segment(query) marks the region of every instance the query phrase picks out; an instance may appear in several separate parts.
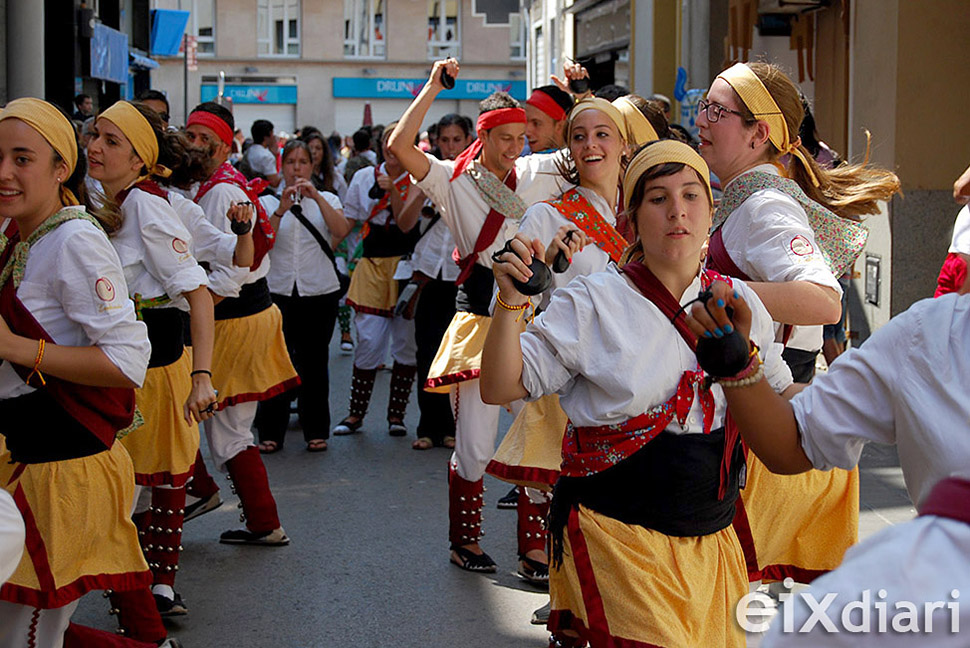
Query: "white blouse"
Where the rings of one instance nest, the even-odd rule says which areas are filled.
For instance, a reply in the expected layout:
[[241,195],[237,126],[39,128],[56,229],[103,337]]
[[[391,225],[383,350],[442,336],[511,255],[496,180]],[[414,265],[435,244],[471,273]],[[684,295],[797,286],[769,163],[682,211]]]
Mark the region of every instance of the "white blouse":
[[[272,259],[272,266],[267,278],[271,293],[290,297],[295,284],[301,297],[329,294],[339,289],[339,283],[333,264],[311,233],[292,213],[287,212],[281,217],[275,245],[269,254]],[[303,197],[300,202],[305,217],[332,247],[333,238],[318,204],[311,197]],[[274,213],[281,203],[274,195],[260,198],[268,214]],[[340,210],[342,206],[338,197],[330,192],[319,192],[333,209]]]
[[[223,297],[238,297],[241,287],[246,284],[253,283],[267,275],[270,268],[270,255],[266,254],[255,271],[245,267],[238,267],[231,264],[211,263],[208,277],[210,290]],[[202,207],[209,222],[222,232],[231,233],[231,222],[227,215],[229,209],[233,203],[245,202],[249,200],[244,191],[235,185],[228,183],[219,183],[210,189],[197,203]]]
[[[654,304],[645,297],[614,267],[602,272],[577,278],[554,294],[548,309],[537,317],[520,337],[523,356],[522,381],[532,401],[548,393],[559,393],[562,408],[576,426],[597,426],[620,423],[637,416],[665,402],[674,394],[683,372],[697,369],[696,356],[674,327]],[[781,356],[782,346],[773,342],[773,322],[755,293],[740,280],[733,283],[752,309],[753,319],[751,337],[761,349],[766,377],[774,390],[781,392],[792,383],[791,373]],[[684,430],[675,420],[668,429],[677,433],[700,433],[703,429],[703,416],[699,399],[695,399]],[[722,426],[725,413],[725,400],[721,388],[715,384],[712,388],[716,404],[714,428]],[[702,288],[699,275],[686,290],[678,302],[684,304],[695,298]]]
[[145,300],[167,295],[172,299],[170,306],[187,312],[188,304],[182,294],[209,285],[205,273],[190,253],[191,237],[167,199],[133,188],[121,205],[123,223],[120,229],[112,235],[111,240],[117,251],[123,267],[130,297],[139,293]]
[[[454,160],[440,160],[426,153],[430,168],[427,175],[417,184],[433,202],[452,233],[462,257],[470,253],[486,220],[490,208],[480,194],[473,181],[464,173],[452,182],[455,165]],[[537,202],[559,196],[568,185],[558,172],[556,162],[560,153],[536,154],[517,158],[515,165],[517,184],[516,193],[527,206]],[[505,246],[506,241],[514,236],[518,230],[519,222],[511,218],[506,218],[493,243],[479,254],[476,262],[487,268],[492,268],[491,254]]]
[[[140,386],[144,380],[151,349],[145,324],[136,320],[132,301],[128,297],[128,288],[118,254],[103,231],[87,221],[72,220],[62,224],[38,240],[31,246],[23,278],[16,295],[57,344],[71,346],[97,346],[126,377]],[[33,391],[14,371],[8,361],[0,364],[0,398],[11,398]]]
[[[806,281],[834,289],[841,297],[841,287],[822,256],[804,210],[798,202],[783,192],[773,189],[766,189],[754,193],[731,214],[721,228],[724,245],[733,262],[753,281],[764,282]],[[817,352],[822,346],[822,326],[795,326],[787,347]],[[750,169],[740,176],[756,171],[779,176],[777,168],[771,164],[763,164]]]
[[190,251],[197,261],[227,265],[232,265],[238,238],[233,234],[229,234],[217,229],[206,219],[205,214],[201,207],[177,191],[168,190],[169,201],[191,236]]
[[[375,182],[375,173],[376,167],[366,167],[357,171],[352,178],[347,189],[344,205],[344,216],[349,219],[368,223],[372,209],[378,204],[379,199],[373,199],[368,195]],[[385,208],[375,215],[369,222],[373,225],[385,225],[391,216],[390,208]],[[407,174],[406,171],[394,179],[395,184],[401,181]],[[380,173],[386,173],[385,166],[383,163],[380,168]]]

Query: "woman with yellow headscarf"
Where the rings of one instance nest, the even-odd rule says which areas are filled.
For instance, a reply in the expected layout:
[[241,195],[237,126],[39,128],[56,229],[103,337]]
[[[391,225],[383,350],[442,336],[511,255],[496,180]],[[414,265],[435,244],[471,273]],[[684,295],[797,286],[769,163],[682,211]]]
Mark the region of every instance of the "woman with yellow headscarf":
[[[500,293],[482,356],[482,396],[488,402],[532,401],[555,392],[569,420],[562,446],[563,460],[549,518],[552,551],[550,628],[561,645],[620,645],[744,647],[746,637],[735,621],[734,604],[748,592],[743,556],[732,525],[742,460],[739,438],[726,430],[724,397],[720,387],[709,388],[693,352],[697,339],[689,332],[681,309],[718,277],[701,269],[701,254],[711,222],[712,200],[707,165],[690,147],[670,139],[647,144],[632,160],[623,181],[625,206],[637,237],[622,267],[578,277],[554,294],[547,309],[521,332],[521,314],[528,301],[509,279],[526,280],[530,260],[547,252],[541,244],[519,233],[493,268]],[[737,280],[733,289],[755,303],[752,339],[759,345],[769,382],[778,392],[791,385],[791,376],[774,343],[771,319],[750,288]]]
[[[68,118],[54,106],[35,98],[12,100],[0,113],[0,217],[15,220],[16,232],[0,238],[0,359],[0,417],[4,422],[0,444],[0,485],[12,494],[28,528],[25,552],[12,577],[0,587],[0,646],[146,646],[105,632],[68,624],[80,597],[92,589],[123,591],[147,587],[152,577],[138,544],[137,531],[130,518],[134,473],[128,454],[114,438],[136,424],[134,388],[143,382],[151,348],[144,325],[136,320],[119,259],[100,223],[77,204],[83,197],[84,164],[79,164],[76,134]],[[166,639],[159,618],[151,644]]]
[[[617,206],[620,197],[620,182],[629,151],[627,144],[627,121],[617,108],[604,99],[583,99],[571,110],[566,123],[567,155],[560,166],[561,176],[574,186],[557,199],[534,204],[526,210],[519,231],[530,240],[536,239],[546,246],[545,262],[551,265],[559,251],[570,261],[564,272],[554,273],[551,285],[538,299],[537,307],[545,308],[555,291],[577,277],[604,270],[610,262],[618,262],[628,241],[615,229]],[[517,495],[519,574],[531,582],[544,583],[548,581],[545,522],[549,506],[548,493],[558,476],[559,450],[566,419],[554,394],[521,409],[486,472],[521,486]]]
[[[206,273],[190,253],[191,238],[169,201],[168,194],[151,178],[167,176],[180,160],[181,135],[166,132],[156,114],[146,107],[121,101],[97,115],[94,139],[88,144],[89,175],[103,184],[108,208],[118,210],[120,226],[111,239],[119,255],[138,318],[145,321],[152,344],[152,355],[144,387],[137,391],[138,404],[146,425],[122,440],[132,457],[138,486],[153,487],[150,510],[135,515],[154,577],[153,589],[161,614],[169,616],[186,613],[186,608],[173,588],[178,562],[186,483],[191,476],[199,443],[198,423],[211,417],[216,397],[211,381],[214,318]],[[181,311],[189,311],[193,351],[185,349]]]
[[[894,174],[862,165],[846,166],[831,170],[821,169],[801,144],[797,133],[804,113],[797,87],[777,67],[763,63],[740,63],[722,72],[713,82],[706,98],[699,103],[698,123],[701,154],[721,181],[725,192],[715,215],[707,264],[723,274],[749,280],[777,324],[777,339],[786,345],[785,357],[797,382],[808,383],[814,374],[815,358],[822,345],[822,325],[838,321],[841,316],[841,289],[836,278],[852,265],[866,242],[866,229],[849,219],[878,211],[877,201],[888,199],[899,187]],[[752,453],[749,458],[748,479],[736,524],[745,550],[751,579],[782,580],[788,576],[803,583],[840,564],[844,551],[858,539],[858,471],[811,472],[796,476],[772,476]],[[779,168],[778,158],[790,153],[788,168]]]

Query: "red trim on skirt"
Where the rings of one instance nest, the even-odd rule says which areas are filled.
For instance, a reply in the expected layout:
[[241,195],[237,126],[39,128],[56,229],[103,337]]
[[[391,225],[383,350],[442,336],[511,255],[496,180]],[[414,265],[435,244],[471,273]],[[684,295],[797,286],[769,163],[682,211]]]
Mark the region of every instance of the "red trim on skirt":
[[349,299],[346,299],[346,304],[354,309],[358,313],[369,314],[389,318],[394,318],[394,309],[380,309],[358,304]]
[[774,564],[764,567],[761,571],[761,579],[765,581],[783,581],[789,577],[798,583],[809,584],[816,578],[829,572],[829,570],[815,570],[807,569],[791,565],[782,565]]
[[41,591],[8,583],[0,587],[0,600],[41,609],[50,609],[62,607],[80,598],[88,592],[98,590],[130,591],[150,587],[152,583],[152,573],[147,570],[143,572],[130,572],[119,574],[104,574],[84,576],[67,585],[52,591]]
[[423,385],[423,389],[430,390],[445,386],[479,378],[480,373],[480,369],[471,369],[433,378],[428,378]]
[[256,393],[248,393],[238,394],[224,399],[217,404],[215,410],[220,411],[228,407],[247,402],[260,401],[267,400],[292,389],[298,387],[301,383],[299,376],[293,377],[262,392]]
[[491,460],[486,467],[486,473],[503,480],[515,483],[520,482],[539,483],[554,486],[560,475],[560,471],[530,466],[514,466]]
[[140,486],[146,487],[165,486],[170,486],[174,488],[179,488],[184,487],[187,482],[193,476],[194,466],[185,473],[174,475],[167,471],[149,474],[135,473],[135,483]]
[[[589,641],[590,633],[581,620],[568,610],[551,610],[547,628],[552,634],[561,633],[565,630],[571,630],[580,636],[584,641]],[[594,644],[598,646],[608,646],[612,648],[664,648],[657,645],[622,638],[610,637],[607,644]]]

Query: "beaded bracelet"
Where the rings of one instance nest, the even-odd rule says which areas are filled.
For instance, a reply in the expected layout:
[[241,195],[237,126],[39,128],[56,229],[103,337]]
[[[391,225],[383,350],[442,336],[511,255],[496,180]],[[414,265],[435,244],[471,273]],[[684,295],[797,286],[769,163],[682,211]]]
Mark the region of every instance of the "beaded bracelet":
[[751,349],[748,357],[749,361],[745,367],[735,375],[718,379],[717,382],[722,385],[729,386],[745,386],[736,384],[745,380],[757,373],[761,368],[762,364],[760,358],[758,346],[751,340],[750,345]]
[[753,385],[761,381],[764,376],[763,364],[757,363],[757,368],[754,372],[746,377],[739,379],[719,380],[718,383],[724,388],[739,388]]
[[501,297],[500,292],[496,292],[496,301],[497,305],[506,310],[512,312],[516,312],[520,315],[515,319],[518,322],[525,310],[531,306],[531,297],[525,303],[518,305],[511,305],[503,301]]
[[45,350],[46,342],[44,339],[38,339],[38,348],[32,370],[25,380],[26,384],[29,384],[32,377],[36,374],[40,381],[42,386],[46,385],[46,381],[42,373],[40,372],[39,367],[43,359]]

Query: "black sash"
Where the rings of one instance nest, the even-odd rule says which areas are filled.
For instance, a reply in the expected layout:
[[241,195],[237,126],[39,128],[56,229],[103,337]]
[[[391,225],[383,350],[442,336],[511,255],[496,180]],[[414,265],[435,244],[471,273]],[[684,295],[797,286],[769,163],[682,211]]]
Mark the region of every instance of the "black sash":
[[73,417],[43,388],[18,397],[0,400],[0,418],[3,422],[2,430],[13,461],[26,464],[37,464],[78,458],[92,455],[108,450],[104,443],[95,436]]
[[181,311],[176,308],[151,308],[142,310],[142,318],[147,327],[149,340],[151,344],[151,354],[148,367],[153,368],[167,366],[177,361],[185,349]]
[[382,225],[370,224],[368,235],[363,240],[363,258],[378,258],[398,256],[405,256],[413,252],[415,246],[421,235],[420,227],[414,227],[408,232],[403,232],[396,224]]
[[267,281],[264,277],[252,283],[243,286],[238,297],[225,299],[215,306],[214,313],[214,320],[223,320],[240,318],[256,314],[273,305]]
[[492,270],[476,263],[474,264],[468,277],[458,288],[456,299],[456,311],[467,312],[477,315],[490,316],[489,308],[494,290],[494,276]]

